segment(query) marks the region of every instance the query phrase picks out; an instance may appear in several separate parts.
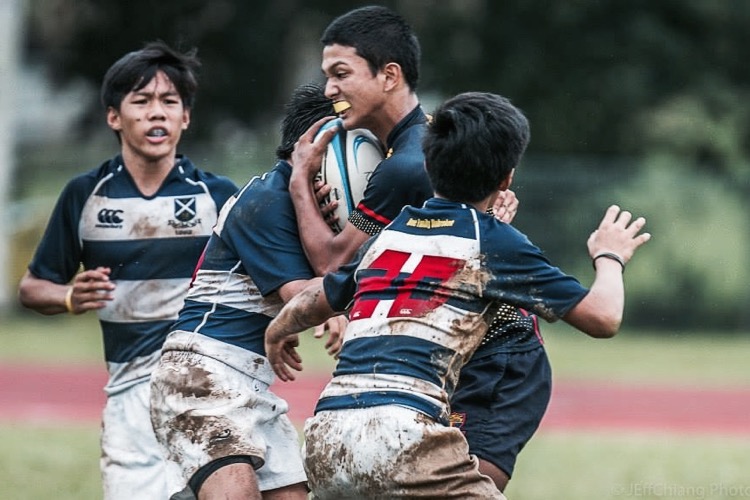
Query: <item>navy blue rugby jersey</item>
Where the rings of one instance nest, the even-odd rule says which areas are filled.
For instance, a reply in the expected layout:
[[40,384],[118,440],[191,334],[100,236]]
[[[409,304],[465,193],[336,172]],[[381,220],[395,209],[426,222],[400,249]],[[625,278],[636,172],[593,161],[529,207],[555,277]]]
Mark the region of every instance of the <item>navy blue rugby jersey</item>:
[[528,310],[550,321],[561,318],[584,297],[588,290],[575,279],[550,264],[544,255],[518,230],[464,204],[433,198],[426,202],[424,208],[406,207],[400,215],[376,237],[372,238],[353,262],[324,278],[325,294],[335,311],[349,309],[349,324],[334,377],[321,394],[316,411],[394,404],[413,408],[447,424],[449,399],[454,391],[460,371],[482,340],[499,302]]
[[111,279],[116,285],[114,300],[98,312],[103,335],[105,356],[110,373],[110,387],[134,381],[150,373],[152,365],[144,359],[150,356],[155,359],[172,322],[176,319],[189,285],[194,269],[218,216],[219,209],[237,188],[230,179],[198,170],[187,157],[178,156],[176,164],[154,196],[145,197],[141,194],[119,155],[94,169],[71,180],[60,195],[41,242],[28,269],[34,276],[60,284],[69,283],[81,266],[91,269],[101,266],[111,268]]
[[376,234],[396,217],[405,205],[421,206],[427,199],[433,196],[433,190],[424,167],[424,155],[422,149],[422,138],[424,134],[427,118],[419,105],[394,127],[387,139],[387,157],[376,167],[369,180],[363,198],[349,217],[349,221],[356,227],[371,236]]
[[266,326],[284,305],[277,292],[278,288],[291,281],[312,279],[315,275],[307,260],[301,245],[293,205],[288,190],[291,167],[286,161],[279,161],[271,171],[250,181],[226,203],[220,214],[218,223],[208,243],[174,330],[193,331],[265,355],[264,337]]

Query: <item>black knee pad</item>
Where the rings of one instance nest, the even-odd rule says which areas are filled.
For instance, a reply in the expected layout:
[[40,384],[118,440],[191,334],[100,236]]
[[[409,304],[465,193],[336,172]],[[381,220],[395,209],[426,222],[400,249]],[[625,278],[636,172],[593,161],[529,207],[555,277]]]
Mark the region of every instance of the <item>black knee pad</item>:
[[[231,456],[220,458],[209,463],[200,468],[190,479],[186,488],[180,492],[172,496],[170,500],[197,500],[197,495],[202,485],[209,476],[218,469],[227,465],[238,463],[246,463],[254,467],[254,462],[258,460],[250,456],[243,455],[239,456]],[[175,495],[180,495],[188,490],[192,496],[184,496],[178,497]]]

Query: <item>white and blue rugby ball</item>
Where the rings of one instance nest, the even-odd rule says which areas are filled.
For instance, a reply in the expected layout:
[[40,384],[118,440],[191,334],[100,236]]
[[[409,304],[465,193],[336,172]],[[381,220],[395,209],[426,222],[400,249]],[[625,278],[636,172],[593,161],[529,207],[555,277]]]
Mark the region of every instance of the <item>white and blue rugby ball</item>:
[[340,232],[346,224],[349,215],[363,198],[365,189],[372,173],[380,162],[384,159],[384,153],[379,140],[368,130],[364,129],[344,130],[341,119],[337,118],[326,123],[318,132],[318,136],[324,131],[332,127],[338,126],[338,132],[331,140],[324,154],[319,177],[324,183],[331,186],[331,191],[324,204],[334,200],[339,202],[334,214],[339,220],[331,226],[336,232]]

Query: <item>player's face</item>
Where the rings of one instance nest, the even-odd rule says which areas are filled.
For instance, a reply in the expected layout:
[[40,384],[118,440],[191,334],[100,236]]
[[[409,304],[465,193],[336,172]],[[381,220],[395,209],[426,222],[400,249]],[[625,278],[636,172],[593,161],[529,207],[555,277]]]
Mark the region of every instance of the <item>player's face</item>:
[[381,71],[373,75],[366,60],[356,53],[356,48],[334,44],[323,48],[322,68],[326,81],[325,95],[335,102],[346,101],[352,106],[339,114],[343,120],[345,129],[366,128],[374,130],[377,126],[379,112],[383,107],[387,94],[384,90],[385,77]]
[[107,116],[108,125],[114,130],[119,131],[124,155],[130,154],[151,163],[166,159],[173,160],[183,130],[187,129],[190,119],[189,110],[184,107],[182,100],[174,85],[163,71],[158,71],[150,82],[140,90],[131,92],[124,97],[119,110],[109,108]]

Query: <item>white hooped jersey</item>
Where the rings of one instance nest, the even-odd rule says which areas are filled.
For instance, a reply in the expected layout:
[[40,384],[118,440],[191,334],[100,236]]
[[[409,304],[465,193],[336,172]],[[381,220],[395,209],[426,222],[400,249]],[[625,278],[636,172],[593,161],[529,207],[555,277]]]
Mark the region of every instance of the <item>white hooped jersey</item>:
[[237,188],[231,180],[198,170],[186,157],[178,157],[176,165],[155,195],[146,197],[141,194],[123,164],[122,158],[117,156],[93,170],[71,180],[61,194],[29,270],[36,277],[63,284],[71,280],[82,264],[85,269],[111,267],[111,279],[115,283],[114,300],[98,311],[104,338],[105,357],[110,371],[110,389],[148,375],[171,325],[181,309],[194,269],[216,221],[219,209]]

